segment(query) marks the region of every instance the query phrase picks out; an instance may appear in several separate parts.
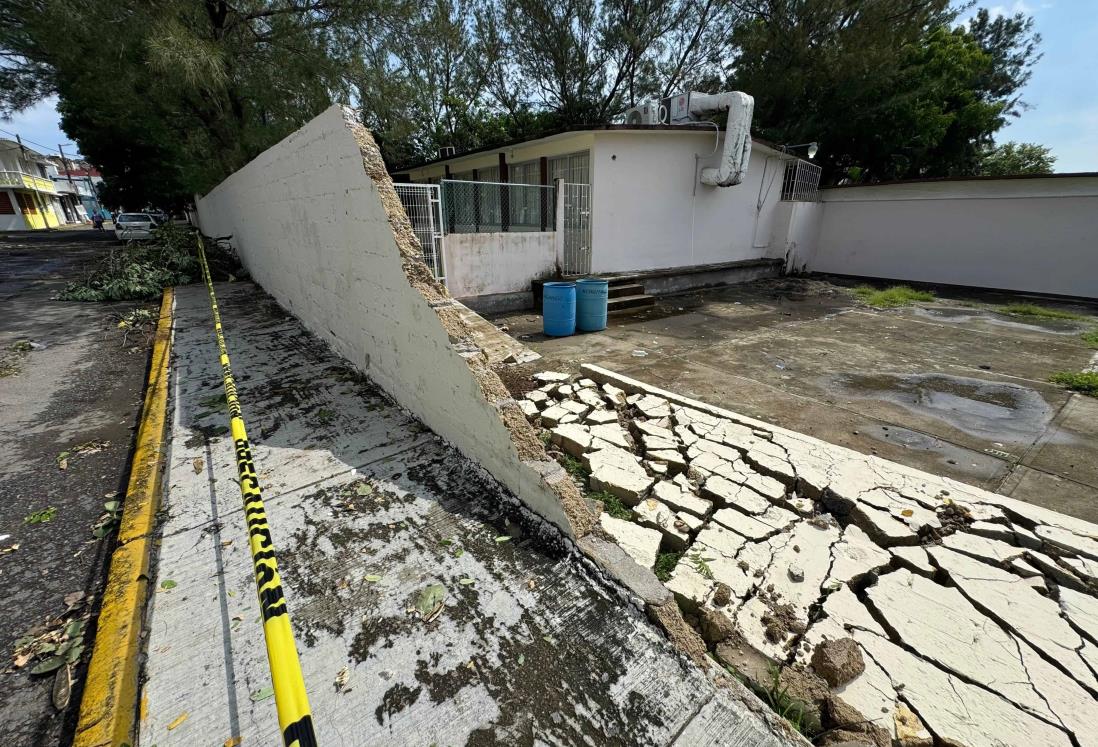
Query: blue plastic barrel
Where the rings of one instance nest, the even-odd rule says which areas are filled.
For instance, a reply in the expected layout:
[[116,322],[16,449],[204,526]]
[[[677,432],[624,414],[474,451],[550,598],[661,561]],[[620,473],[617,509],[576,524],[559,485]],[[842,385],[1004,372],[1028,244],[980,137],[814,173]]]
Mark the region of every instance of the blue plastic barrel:
[[576,324],[576,284],[572,282],[546,282],[543,286],[543,330],[545,335],[557,337],[568,336],[575,334]]
[[608,281],[603,279],[591,278],[576,280],[577,294],[576,308],[577,322],[577,329],[585,332],[598,331],[606,328],[607,324],[608,294]]

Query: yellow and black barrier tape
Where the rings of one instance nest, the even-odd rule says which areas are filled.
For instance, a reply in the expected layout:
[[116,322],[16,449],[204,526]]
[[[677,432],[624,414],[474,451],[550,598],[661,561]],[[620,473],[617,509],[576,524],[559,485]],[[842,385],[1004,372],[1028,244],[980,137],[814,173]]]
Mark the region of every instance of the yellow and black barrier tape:
[[211,305],[235,451],[240,488],[244,506],[258,598],[263,620],[263,629],[280,728],[285,747],[313,747],[317,746],[310,708],[285,598],[277,568],[275,552],[242,414],[241,406],[231,368],[212,280],[201,236],[197,236],[198,254]]

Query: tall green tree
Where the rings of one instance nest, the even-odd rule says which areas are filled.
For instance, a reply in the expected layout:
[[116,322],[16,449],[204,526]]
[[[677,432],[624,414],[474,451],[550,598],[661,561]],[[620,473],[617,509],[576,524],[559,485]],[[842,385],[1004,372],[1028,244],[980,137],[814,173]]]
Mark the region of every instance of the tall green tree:
[[35,96],[58,93],[63,128],[115,186],[114,195],[126,206],[180,201],[189,193],[204,191],[316,114],[334,99],[347,99],[347,69],[360,58],[361,40],[380,30],[379,19],[394,10],[388,0],[254,0],[187,2],[139,0],[3,0],[0,17],[7,24],[0,36],[9,88],[0,93],[0,110],[24,106]]
[[1057,159],[1051,152],[1050,148],[1034,143],[1020,143],[1012,141],[986,149],[980,155],[979,174],[989,176],[1004,176],[1028,174],[1052,174]]
[[740,6],[750,19],[732,31],[737,53],[727,84],[755,95],[755,132],[778,143],[820,141],[820,159],[830,180],[840,180],[855,169],[865,180],[976,173],[980,152],[990,143],[992,134],[1023,106],[1018,96],[1036,59],[1039,40],[1025,16],[990,21],[986,12],[978,12],[967,27],[954,27],[956,16],[944,0],[756,0]]

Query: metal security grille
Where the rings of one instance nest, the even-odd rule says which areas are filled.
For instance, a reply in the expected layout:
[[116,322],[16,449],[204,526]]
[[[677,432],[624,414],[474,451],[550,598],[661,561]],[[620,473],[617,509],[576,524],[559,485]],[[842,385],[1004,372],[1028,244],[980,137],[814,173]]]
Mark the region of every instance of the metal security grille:
[[442,248],[443,233],[442,210],[439,185],[426,184],[398,184],[394,186],[412,225],[413,230],[420,244],[425,262],[437,280],[445,284],[445,275]]
[[562,271],[564,275],[577,275],[591,273],[591,219],[590,184],[564,183],[563,246],[564,251]]
[[786,163],[781,197],[782,201],[800,201],[813,202],[818,201],[818,188],[822,171],[821,167],[800,159],[796,159]]
[[555,187],[539,185],[476,181],[442,180],[442,195],[445,233],[474,233],[552,231],[554,226]]

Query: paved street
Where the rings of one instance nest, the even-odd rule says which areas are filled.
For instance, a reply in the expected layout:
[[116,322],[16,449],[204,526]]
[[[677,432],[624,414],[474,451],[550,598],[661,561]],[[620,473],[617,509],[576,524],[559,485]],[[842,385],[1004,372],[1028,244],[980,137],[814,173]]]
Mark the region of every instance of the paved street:
[[14,642],[37,625],[69,612],[68,619],[79,619],[96,608],[110,545],[93,537],[92,527],[102,514],[106,496],[125,490],[133,430],[139,411],[147,360],[146,335],[117,329],[117,316],[144,304],[98,304],[54,301],[50,299],[90,261],[117,245],[112,233],[87,230],[0,235],[0,560],[0,643],[6,660],[0,668],[0,731],[9,745],[36,747],[68,743],[81,691],[82,665],[74,668],[75,685],[68,709],[59,713],[49,701],[53,675],[29,676],[33,662],[18,670],[11,669]]

